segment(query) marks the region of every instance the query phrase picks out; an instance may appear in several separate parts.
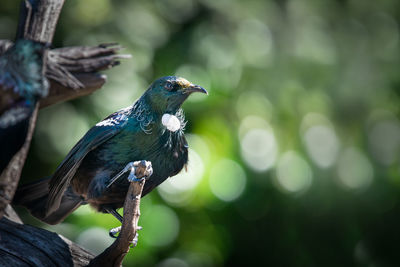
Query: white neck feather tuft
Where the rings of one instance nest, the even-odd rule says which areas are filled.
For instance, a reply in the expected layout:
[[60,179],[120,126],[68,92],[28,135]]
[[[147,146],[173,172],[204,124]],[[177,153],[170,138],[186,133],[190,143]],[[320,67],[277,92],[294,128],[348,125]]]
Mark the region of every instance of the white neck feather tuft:
[[175,116],[170,114],[165,113],[162,117],[162,124],[169,130],[173,132],[174,132],[180,129],[181,128],[181,124],[179,119]]

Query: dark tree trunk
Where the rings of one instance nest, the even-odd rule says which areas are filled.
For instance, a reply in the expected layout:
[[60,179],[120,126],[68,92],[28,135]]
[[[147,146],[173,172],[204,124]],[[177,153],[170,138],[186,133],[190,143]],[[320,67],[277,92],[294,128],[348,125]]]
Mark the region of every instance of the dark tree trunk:
[[[103,264],[110,264],[114,266],[120,266],[124,257],[129,250],[130,242],[136,233],[139,216],[139,204],[144,182],[135,182],[131,184],[125,204],[124,215],[124,221],[121,232],[124,234],[114,242],[115,243],[97,257],[60,235],[28,225],[24,225],[10,205],[18,184],[20,176],[29,148],[34,129],[39,108],[47,106],[89,94],[98,89],[106,82],[106,76],[97,72],[119,64],[118,59],[130,57],[126,55],[116,55],[120,47],[114,44],[106,44],[93,47],[71,47],[61,48],[45,51],[43,55],[44,62],[43,73],[50,82],[49,94],[38,102],[30,116],[28,129],[22,147],[14,155],[0,177],[0,266],[85,266],[89,264],[93,266],[106,266]],[[16,39],[26,39],[51,44],[64,0],[22,0],[21,9]],[[13,42],[6,40],[0,40],[0,56],[6,52],[12,46]],[[4,89],[0,85],[0,91]],[[141,170],[140,166],[137,170]]]

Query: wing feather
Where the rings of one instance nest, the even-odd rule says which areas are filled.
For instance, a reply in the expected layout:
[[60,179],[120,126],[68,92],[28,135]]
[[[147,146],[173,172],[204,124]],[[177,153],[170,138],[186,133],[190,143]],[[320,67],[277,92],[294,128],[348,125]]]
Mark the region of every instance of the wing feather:
[[124,109],[120,111],[112,114],[91,128],[77,144],[71,150],[56,170],[49,184],[49,195],[46,208],[46,213],[50,214],[56,210],[60,205],[63,194],[69,185],[81,163],[87,154],[119,133],[127,121],[127,113],[128,109]]

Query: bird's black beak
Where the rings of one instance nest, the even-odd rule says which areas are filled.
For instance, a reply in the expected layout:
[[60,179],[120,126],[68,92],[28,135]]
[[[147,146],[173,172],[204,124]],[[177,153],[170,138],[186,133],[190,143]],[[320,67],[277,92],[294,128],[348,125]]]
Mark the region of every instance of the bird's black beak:
[[203,93],[207,95],[208,95],[208,94],[207,90],[200,86],[192,84],[193,85],[191,85],[185,89],[185,93],[190,94],[194,92],[198,92]]

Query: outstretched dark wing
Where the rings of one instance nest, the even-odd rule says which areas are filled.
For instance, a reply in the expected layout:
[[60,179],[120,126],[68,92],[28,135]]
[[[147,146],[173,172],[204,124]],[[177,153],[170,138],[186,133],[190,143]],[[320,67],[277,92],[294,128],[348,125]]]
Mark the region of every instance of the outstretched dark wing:
[[69,185],[71,180],[74,176],[82,161],[88,153],[107,141],[121,131],[128,119],[129,108],[126,108],[110,115],[90,129],[85,135],[72,149],[56,170],[49,184],[49,195],[46,210],[47,215],[54,211],[59,207],[63,194]]

